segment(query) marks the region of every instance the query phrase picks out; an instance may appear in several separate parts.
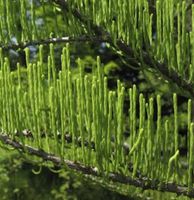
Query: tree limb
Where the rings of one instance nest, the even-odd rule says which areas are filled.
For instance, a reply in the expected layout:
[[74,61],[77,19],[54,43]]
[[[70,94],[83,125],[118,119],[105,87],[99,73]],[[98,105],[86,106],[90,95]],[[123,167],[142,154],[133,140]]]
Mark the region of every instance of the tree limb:
[[[28,154],[37,156],[45,161],[49,161],[56,165],[61,166],[66,166],[71,169],[75,170],[82,173],[86,175],[90,175],[98,177],[100,177],[103,175],[98,172],[98,170],[96,167],[92,167],[86,166],[80,163],[68,160],[63,160],[59,157],[52,154],[48,153],[43,150],[39,149],[26,145],[24,145],[17,141],[11,139],[8,135],[4,134],[0,134],[0,138],[1,142],[7,145],[9,145],[22,152],[27,152]],[[180,185],[176,185],[175,183],[161,183],[160,181],[156,180],[152,180],[146,177],[133,178],[128,176],[125,176],[121,174],[113,173],[109,173],[107,176],[110,181],[131,185],[142,188],[142,189],[147,190],[149,189],[175,193],[178,195],[184,195],[190,197],[194,197],[194,188],[193,188],[189,191],[188,192],[188,187]]]
[[141,67],[142,62],[150,68],[159,71],[162,76],[169,81],[174,84],[175,84],[181,89],[185,90],[186,92],[184,95],[190,98],[194,99],[194,92],[193,87],[194,89],[194,84],[189,82],[179,75],[175,70],[171,69],[169,71],[169,68],[166,63],[161,63],[157,61],[156,61],[151,57],[149,52],[142,50],[142,58],[139,57],[141,56],[135,56],[135,54],[132,48],[128,45],[124,43],[121,39],[117,39],[116,42],[116,46],[114,43],[109,33],[102,28],[104,27],[99,26],[94,23],[92,19],[90,19],[82,14],[79,10],[75,8],[70,10],[70,7],[67,1],[61,0],[53,0],[53,2],[60,6],[64,12],[69,11],[67,12],[71,12],[74,16],[76,18],[87,28],[87,25],[90,24],[90,28],[95,34],[96,35],[106,39],[110,44],[113,47],[119,50],[120,51],[127,57],[129,56],[134,58],[136,59],[132,61],[131,65],[135,66],[136,68]]
[[51,43],[56,44],[62,43],[79,42],[85,42],[89,41],[98,42],[106,42],[108,41],[104,38],[96,36],[82,35],[84,36],[74,37],[69,37],[53,38],[43,39],[31,41],[23,42],[16,44],[9,44],[5,45],[0,44],[0,48],[2,48],[4,50],[14,49],[15,50],[19,49],[23,49],[30,46],[41,45],[47,45]]

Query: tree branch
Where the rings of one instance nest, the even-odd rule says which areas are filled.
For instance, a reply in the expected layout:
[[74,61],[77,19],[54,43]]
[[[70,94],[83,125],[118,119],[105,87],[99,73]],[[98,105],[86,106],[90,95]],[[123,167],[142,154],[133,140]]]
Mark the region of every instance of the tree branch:
[[110,44],[113,47],[120,51],[127,57],[129,56],[135,58],[135,60],[132,60],[131,66],[132,65],[137,68],[139,67],[140,69],[142,62],[149,67],[158,71],[159,71],[162,76],[166,79],[172,83],[177,85],[180,89],[187,91],[184,95],[190,98],[194,99],[194,84],[189,82],[179,75],[175,70],[171,69],[169,71],[169,67],[165,64],[167,63],[161,63],[157,61],[156,61],[151,57],[149,52],[142,50],[142,58],[139,56],[135,56],[135,54],[132,48],[128,45],[124,43],[121,39],[117,39],[116,42],[116,46],[114,43],[109,33],[102,28],[104,27],[99,26],[94,23],[92,19],[90,19],[82,14],[79,10],[75,8],[70,10],[70,7],[67,1],[61,0],[53,0],[53,2],[60,6],[65,13],[66,11],[71,12],[74,16],[76,18],[87,28],[87,25],[90,24],[90,28],[96,35],[106,39]]
[[[9,145],[22,152],[27,152],[28,154],[37,156],[45,161],[49,161],[56,165],[61,166],[66,166],[71,169],[75,170],[82,173],[86,175],[90,175],[98,177],[102,176],[103,175],[99,173],[97,168],[93,167],[85,166],[80,163],[68,160],[63,160],[59,157],[52,154],[48,153],[43,150],[39,149],[26,145],[21,144],[17,141],[11,139],[8,135],[4,134],[0,134],[0,138],[1,142],[7,145]],[[189,191],[188,192],[188,187],[174,184],[175,183],[162,183],[158,180],[153,180],[146,177],[133,178],[119,174],[115,173],[109,173],[107,176],[110,181],[131,185],[138,187],[139,187],[145,190],[149,189],[175,193],[178,195],[184,195],[190,197],[194,197],[194,188],[193,188]]]
[[85,42],[89,41],[96,42],[107,42],[107,40],[106,39],[99,36],[95,36],[83,35],[85,36],[74,37],[70,37],[52,38],[44,39],[31,41],[23,42],[16,44],[10,44],[4,45],[0,44],[0,48],[2,48],[4,50],[14,49],[15,50],[19,49],[23,49],[29,46],[41,45],[47,45],[51,43],[56,44],[62,43],[79,42]]

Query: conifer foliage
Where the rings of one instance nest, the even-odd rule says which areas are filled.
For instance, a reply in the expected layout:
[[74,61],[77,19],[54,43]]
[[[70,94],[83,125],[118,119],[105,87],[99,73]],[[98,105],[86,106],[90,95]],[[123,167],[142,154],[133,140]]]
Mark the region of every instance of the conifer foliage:
[[[132,185],[146,189],[167,191],[194,197],[193,175],[194,159],[194,126],[192,112],[192,101],[194,97],[194,6],[191,1],[177,0],[158,0],[153,2],[149,0],[44,0],[35,1],[21,0],[14,1],[6,0],[0,0],[0,114],[0,139],[4,147],[11,146],[28,155],[34,155],[44,160],[43,164],[50,167],[51,163],[76,170],[85,174],[99,177],[103,180],[107,180]],[[86,73],[84,62],[79,58],[77,64],[78,74],[72,66],[71,57],[71,42],[84,42],[93,40],[104,42],[128,63],[129,67],[142,71],[147,70],[160,75],[172,87],[172,116],[164,117],[162,108],[163,102],[161,95],[146,98],[143,93],[138,93],[138,86],[134,85],[130,88],[125,87],[121,81],[117,79],[117,87],[114,91],[108,88],[108,77],[104,74],[103,65],[99,57],[96,58],[96,64],[91,73]],[[26,69],[20,62],[11,67],[12,60],[6,56],[8,51],[24,49],[25,55]],[[185,105],[184,120],[180,115],[177,97],[180,93],[186,97],[187,101]],[[180,123],[185,123],[188,128],[183,139],[179,133]],[[185,147],[187,151],[185,155],[180,154],[184,138],[188,138]],[[32,59],[32,46],[37,46],[36,59]],[[55,46],[62,43],[63,49],[56,51]],[[56,60],[56,55],[60,51],[61,57],[60,61]],[[50,26],[49,21],[52,16],[55,25]]]

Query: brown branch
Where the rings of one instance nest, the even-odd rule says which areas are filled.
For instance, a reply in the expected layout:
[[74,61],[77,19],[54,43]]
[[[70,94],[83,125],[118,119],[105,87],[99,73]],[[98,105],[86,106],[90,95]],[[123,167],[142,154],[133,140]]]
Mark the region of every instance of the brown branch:
[[[18,142],[11,139],[8,135],[4,134],[0,134],[0,138],[1,142],[7,145],[9,145],[22,152],[25,152],[31,155],[33,155],[37,156],[45,161],[49,161],[56,165],[62,166],[66,166],[71,169],[75,170],[82,173],[86,175],[90,175],[103,178],[103,175],[99,173],[97,168],[95,167],[84,166],[83,164],[76,162],[68,160],[61,160],[61,158],[52,154],[48,153],[43,150],[39,149],[26,145],[24,145]],[[146,177],[132,178],[128,176],[125,176],[121,174],[113,173],[109,173],[107,176],[110,181],[131,185],[138,187],[139,187],[145,190],[149,189],[175,193],[179,195],[184,195],[190,197],[194,197],[194,188],[193,188],[189,191],[188,192],[188,187],[179,185],[172,183],[161,183],[160,181],[156,180],[152,180]]]
[[[16,131],[15,136],[18,137],[24,137],[34,139],[33,133],[29,130],[27,129],[25,129],[21,132]],[[90,150],[93,150],[95,153],[96,149],[95,146],[96,146],[94,141],[89,142],[88,140],[84,140],[83,145]],[[130,148],[129,146],[125,141],[122,146],[123,148],[123,152],[125,156],[129,154]],[[65,140],[67,144],[72,144],[72,137],[70,133],[66,133],[64,136],[64,140]],[[75,145],[78,147],[82,147],[82,140],[80,136],[77,138],[76,136],[75,141]],[[185,170],[188,170],[188,162],[184,161],[181,161],[180,164],[181,168]],[[133,172],[133,163],[129,163],[128,166],[128,170],[131,172]],[[136,176],[139,177],[143,177],[143,176],[140,171],[137,171]],[[44,131],[41,135],[41,138],[45,138],[46,134]],[[115,141],[114,138],[111,138],[111,142],[114,144]],[[58,136],[59,140],[61,140],[62,139],[60,133]]]
[[132,48],[128,45],[124,43],[121,39],[117,39],[116,41],[116,45],[114,45],[114,43],[109,33],[103,29],[103,27],[97,25],[90,19],[82,14],[79,10],[75,8],[70,10],[70,7],[67,1],[61,0],[53,0],[53,2],[60,6],[63,10],[65,12],[67,11],[72,13],[76,19],[77,18],[87,29],[88,23],[90,26],[90,30],[92,30],[95,34],[96,35],[106,39],[110,44],[110,45],[123,53],[126,57],[135,58],[135,60],[132,60],[131,66],[132,65],[137,68],[139,67],[140,68],[142,62],[149,67],[156,70],[160,72],[161,75],[172,83],[177,85],[180,88],[186,91],[187,91],[184,95],[190,98],[194,98],[194,84],[189,82],[179,75],[175,70],[171,69],[169,71],[169,67],[165,64],[167,63],[161,63],[157,61],[156,61],[151,57],[149,52],[142,50],[142,61],[140,57],[141,56],[136,56]]
[[15,50],[19,49],[23,49],[29,46],[41,45],[47,45],[51,43],[56,44],[63,43],[80,42],[85,42],[89,41],[96,42],[106,42],[108,41],[104,38],[96,36],[89,36],[85,35],[85,36],[74,37],[70,37],[52,38],[36,40],[33,41],[21,42],[17,44],[10,44],[4,45],[0,44],[0,48],[2,48],[4,50],[14,49]]

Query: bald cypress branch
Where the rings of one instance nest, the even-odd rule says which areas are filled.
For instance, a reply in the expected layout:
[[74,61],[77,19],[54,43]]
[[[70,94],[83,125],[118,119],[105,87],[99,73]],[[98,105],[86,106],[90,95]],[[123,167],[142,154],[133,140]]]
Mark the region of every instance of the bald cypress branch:
[[[81,172],[86,175],[90,175],[98,177],[99,177],[103,176],[99,173],[98,174],[98,169],[94,167],[90,167],[80,164],[82,163],[72,161],[70,160],[61,160],[61,158],[52,154],[46,152],[40,149],[35,148],[27,145],[24,145],[16,141],[11,139],[8,135],[4,134],[0,134],[0,138],[1,142],[7,145],[9,145],[20,151],[24,153],[27,152],[28,154],[37,156],[37,157],[41,158],[45,161],[49,161],[58,166],[67,166],[67,167],[76,171]],[[188,187],[180,185],[177,185],[173,183],[161,183],[160,181],[156,180],[152,180],[146,177],[133,178],[131,177],[115,173],[110,173],[107,175],[110,181],[121,183],[124,184],[134,185],[132,186],[140,187],[145,190],[151,189],[153,190],[157,190],[176,193],[178,195],[184,195],[190,197],[194,197],[194,188],[192,188],[188,193]]]
[[110,45],[120,51],[127,57],[134,58],[132,61],[131,65],[140,69],[141,69],[141,63],[143,62],[149,68],[159,71],[162,76],[170,82],[174,84],[174,83],[181,89],[185,90],[186,92],[184,95],[188,97],[193,99],[194,97],[194,85],[193,83],[186,80],[181,76],[174,70],[172,68],[169,72],[169,68],[166,63],[161,63],[155,60],[152,57],[148,51],[142,50],[141,55],[142,53],[142,57],[140,56],[136,56],[132,48],[128,45],[124,43],[121,39],[117,39],[116,42],[116,46],[113,41],[113,40],[108,32],[101,27],[95,24],[92,19],[90,19],[82,13],[77,9],[76,8],[72,9],[70,9],[70,5],[67,1],[59,0],[53,0],[53,2],[57,4],[65,11],[71,12],[86,28],[87,30],[87,24],[90,24],[90,29],[93,30],[94,34],[103,38],[106,38]]
[[98,37],[100,36],[96,36],[82,35],[84,36],[76,37],[69,37],[53,38],[44,39],[28,41],[24,42],[21,42],[17,44],[1,44],[0,47],[1,48],[4,50],[14,49],[15,50],[19,49],[23,49],[30,46],[43,45],[48,45],[52,43],[55,44],[65,43],[78,42],[86,42],[90,41],[95,42],[107,42],[106,38]]
[[[54,15],[62,17],[68,28],[64,28],[61,35],[57,18],[55,18],[54,34],[50,34],[50,28],[37,29],[34,5],[31,4],[32,19],[30,24],[26,15],[27,6],[20,0],[22,16],[20,20],[22,32],[18,34],[16,38],[12,38],[15,29],[11,29],[17,20],[12,20],[13,16],[8,12],[2,16],[8,26],[3,26],[8,35],[1,31],[0,36],[2,42],[0,52],[1,56],[0,99],[2,117],[0,139],[4,147],[11,146],[23,153],[37,156],[49,166],[50,162],[60,167],[68,167],[84,174],[125,184],[147,189],[166,191],[193,197],[194,196],[192,163],[193,158],[192,153],[193,122],[191,124],[191,99],[188,103],[187,122],[187,134],[189,142],[184,143],[184,138],[178,141],[178,111],[177,98],[174,93],[173,99],[174,119],[163,120],[161,96],[157,95],[156,101],[151,97],[147,102],[147,96],[138,93],[138,89],[135,85],[127,91],[119,79],[116,90],[110,91],[108,85],[108,77],[106,77],[99,57],[93,62],[91,74],[85,73],[88,62],[84,62],[80,59],[75,60],[78,68],[74,70],[71,65],[71,58],[68,44],[63,48],[60,61],[57,53],[56,57],[54,45],[68,42],[83,42],[92,41],[106,42],[133,67],[138,70],[149,70],[153,73],[158,72],[172,84],[178,86],[180,93],[184,90],[183,95],[194,99],[193,83],[194,77],[193,42],[194,34],[188,35],[185,25],[186,3],[175,5],[175,1],[165,2],[157,0],[155,12],[157,17],[153,26],[153,14],[149,13],[149,1],[132,1],[133,3],[122,1],[80,1],[54,0],[48,2],[48,6],[53,7]],[[30,48],[25,49],[26,69],[17,64],[17,70],[12,72],[9,58],[5,57],[1,49],[22,49],[31,45],[40,45],[36,62],[31,62]],[[182,148],[189,152],[187,158],[180,153]],[[48,56],[45,64],[44,45],[48,45],[46,51]],[[2,6],[9,10],[11,4],[7,1]],[[77,35],[84,33],[84,36],[68,37],[62,37],[70,34]],[[130,105],[126,106],[129,111],[125,112],[125,99]],[[189,167],[182,166],[181,162],[189,163]],[[45,18],[44,22],[47,22],[46,14],[43,10]],[[194,5],[191,10],[194,14]],[[181,177],[182,172],[186,173]]]

